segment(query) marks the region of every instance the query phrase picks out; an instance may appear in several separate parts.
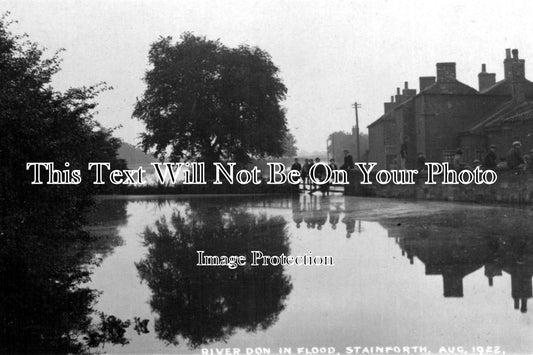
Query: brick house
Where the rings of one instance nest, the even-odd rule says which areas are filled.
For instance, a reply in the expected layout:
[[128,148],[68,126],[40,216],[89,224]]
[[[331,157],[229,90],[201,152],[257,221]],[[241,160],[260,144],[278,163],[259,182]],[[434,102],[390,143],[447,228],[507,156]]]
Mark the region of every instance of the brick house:
[[[406,84],[402,94],[397,88],[397,94],[389,103],[385,103],[385,114],[369,126],[369,160],[377,162],[379,167],[390,169],[398,166],[401,147],[407,148],[406,168],[415,168],[418,153],[423,153],[428,161],[449,161],[458,147],[464,150],[464,161],[471,161],[480,157],[490,144],[489,134],[493,136],[492,140],[506,146],[508,138],[504,138],[496,127],[499,116],[493,116],[512,102],[517,102],[515,98],[533,98],[533,84],[525,79],[524,60],[518,58],[518,51],[514,49],[512,58],[508,49],[504,63],[505,79],[496,83],[496,74],[488,73],[484,64],[481,72],[478,76],[479,91],[456,79],[456,63],[436,63],[436,77],[419,77],[420,92],[408,89]],[[515,125],[510,121],[505,121],[510,125]]]
[[[492,112],[487,115],[483,120],[460,135],[460,145],[471,155],[480,158],[491,144],[495,144],[497,156],[504,157],[514,141],[521,141],[523,152],[529,152],[533,147],[533,83],[525,78],[525,61],[518,56],[518,50],[511,51],[507,48],[504,63],[504,79],[496,83],[494,79],[489,80],[487,87],[482,87],[480,78],[480,92],[484,95],[496,95],[506,98],[505,102],[499,106]],[[481,76],[486,71],[483,66]]]

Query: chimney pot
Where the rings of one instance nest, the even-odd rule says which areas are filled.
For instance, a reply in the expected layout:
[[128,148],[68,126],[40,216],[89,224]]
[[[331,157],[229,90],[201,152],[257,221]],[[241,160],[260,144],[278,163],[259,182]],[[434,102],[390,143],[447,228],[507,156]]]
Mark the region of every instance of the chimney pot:
[[484,73],[486,72],[486,64],[482,64],[482,67],[481,72]]
[[506,58],[509,59],[511,58],[511,49],[507,48],[509,49],[506,49]]
[[408,89],[408,82],[406,81],[405,80],[404,85],[405,89]]
[[389,102],[394,103],[394,96],[391,96],[391,100],[390,98],[391,101]]
[[397,95],[400,95],[400,89],[398,86],[397,91]]
[[518,49],[513,49],[512,52],[513,59],[517,59],[515,60],[519,59],[518,54]]

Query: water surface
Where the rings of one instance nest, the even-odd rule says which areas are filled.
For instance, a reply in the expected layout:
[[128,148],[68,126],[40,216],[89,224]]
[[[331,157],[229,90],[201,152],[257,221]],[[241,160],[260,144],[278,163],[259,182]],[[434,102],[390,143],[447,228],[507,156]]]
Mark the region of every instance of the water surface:
[[[297,198],[245,197],[132,197],[100,201],[100,212],[122,203],[126,211],[121,220],[100,218],[99,229],[111,225],[122,240],[94,271],[89,286],[102,292],[94,309],[125,319],[149,319],[144,333],[129,327],[125,335],[131,341],[126,345],[106,345],[104,351],[115,353],[199,353],[205,348],[290,347],[334,346],[340,353],[348,346],[425,346],[434,353],[442,346],[499,346],[508,353],[531,353],[533,349],[533,324],[527,302],[532,296],[533,254],[531,209],[433,202],[418,202],[337,196],[327,197],[303,195]],[[227,268],[195,266],[197,249],[213,255],[249,255],[249,250],[261,250],[268,255],[300,255],[308,253],[333,257],[335,266],[284,266]]]

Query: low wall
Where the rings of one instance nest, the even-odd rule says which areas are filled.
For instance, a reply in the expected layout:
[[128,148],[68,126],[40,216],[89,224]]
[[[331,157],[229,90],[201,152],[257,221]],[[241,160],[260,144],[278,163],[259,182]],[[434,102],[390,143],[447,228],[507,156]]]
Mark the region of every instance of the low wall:
[[509,171],[505,171],[497,172],[498,178],[494,184],[490,185],[485,184],[481,185],[472,184],[468,185],[443,185],[441,177],[435,178],[436,184],[434,185],[425,184],[428,175],[423,172],[415,178],[416,183],[413,185],[398,185],[393,183],[382,185],[376,182],[373,175],[371,178],[372,185],[361,185],[362,175],[358,170],[353,170],[349,172],[349,185],[345,186],[345,194],[357,196],[372,196],[394,198],[471,202],[490,203],[522,203],[526,204],[533,203],[533,171],[528,171],[517,173]]

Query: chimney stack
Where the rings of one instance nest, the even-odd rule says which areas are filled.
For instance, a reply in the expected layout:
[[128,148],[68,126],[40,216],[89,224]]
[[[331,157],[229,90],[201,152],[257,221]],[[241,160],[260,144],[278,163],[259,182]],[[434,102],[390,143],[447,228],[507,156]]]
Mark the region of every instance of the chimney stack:
[[422,91],[426,89],[428,87],[434,84],[436,79],[434,76],[427,76],[423,77],[419,77],[419,85],[420,91]]
[[437,63],[436,68],[437,66],[437,82],[443,83],[452,82],[456,81],[456,63],[452,62],[449,62],[445,63]]
[[397,92],[395,96],[395,100],[396,104],[400,104],[404,101],[403,100],[400,89],[398,86],[397,91]]
[[403,98],[404,96],[404,101],[410,98],[411,97],[416,95],[416,89],[409,89],[408,86],[408,81],[404,82],[404,88],[402,94]]
[[482,68],[480,73],[478,75],[479,92],[483,92],[484,91],[495,84],[496,82],[496,74],[494,73],[487,73],[486,70],[486,64],[482,64]]
[[506,49],[506,57],[504,60],[504,68],[505,80],[510,82],[521,81],[525,79],[525,60],[519,58],[519,53],[518,49]]
[[391,96],[390,102],[385,102],[384,105],[384,112],[385,114],[391,111],[396,105],[396,103],[394,101],[394,96]]

